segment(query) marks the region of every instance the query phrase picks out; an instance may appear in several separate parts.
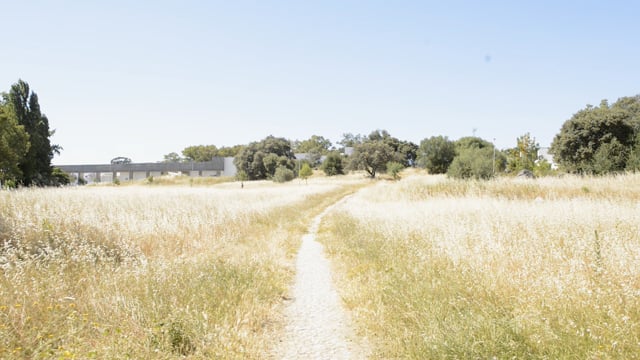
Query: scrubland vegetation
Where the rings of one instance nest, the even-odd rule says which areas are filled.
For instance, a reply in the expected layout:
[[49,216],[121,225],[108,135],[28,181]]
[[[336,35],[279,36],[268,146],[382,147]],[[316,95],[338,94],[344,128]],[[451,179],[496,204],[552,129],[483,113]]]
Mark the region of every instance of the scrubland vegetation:
[[292,279],[292,259],[309,220],[326,206],[350,191],[362,180],[337,180],[310,179],[308,186],[300,181],[282,185],[269,182],[252,182],[241,189],[238,183],[219,184],[215,186],[157,186],[161,181],[135,186],[100,186],[0,191],[0,358],[96,358],[107,359],[130,358],[264,358],[280,327],[278,307]]
[[341,296],[352,313],[360,334],[367,337],[373,347],[372,358],[456,359],[527,358],[569,359],[638,358],[640,351],[640,175],[613,177],[570,177],[527,180],[505,178],[487,182],[457,181],[437,176],[412,176],[398,182],[381,182],[356,194],[327,217],[319,236],[338,269]]

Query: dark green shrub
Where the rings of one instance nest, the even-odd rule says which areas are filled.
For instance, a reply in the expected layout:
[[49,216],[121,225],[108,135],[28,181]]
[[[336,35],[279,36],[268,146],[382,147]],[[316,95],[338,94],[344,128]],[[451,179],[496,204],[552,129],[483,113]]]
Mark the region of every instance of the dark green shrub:
[[325,160],[322,165],[322,169],[328,177],[329,176],[340,175],[344,174],[344,170],[343,157],[340,153],[334,152],[328,154]]
[[279,166],[275,171],[274,175],[273,176],[273,181],[275,182],[282,183],[287,182],[293,180],[295,176],[294,171],[284,166]]
[[450,177],[458,179],[468,179],[472,178],[477,179],[489,179],[493,177],[494,173],[493,151],[493,147],[476,148],[472,147],[461,150],[459,155],[454,159],[449,168],[447,174]]

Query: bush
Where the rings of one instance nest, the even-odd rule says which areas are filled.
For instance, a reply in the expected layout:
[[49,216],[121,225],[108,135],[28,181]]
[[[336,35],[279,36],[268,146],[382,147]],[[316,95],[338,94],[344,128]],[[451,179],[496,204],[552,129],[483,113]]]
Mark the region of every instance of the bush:
[[543,159],[537,161],[533,169],[533,172],[536,177],[550,176],[556,174],[556,172],[552,167],[552,166],[547,160]]
[[322,169],[328,177],[329,176],[340,175],[344,174],[344,169],[343,158],[341,154],[336,152],[331,152],[326,158],[322,165]]
[[472,178],[477,179],[488,179],[492,178],[494,174],[493,153],[493,147],[486,147],[484,148],[472,148],[462,149],[459,155],[454,159],[449,168],[447,174],[450,177],[460,179],[468,179]]
[[388,173],[392,176],[394,180],[398,180],[400,178],[399,173],[404,169],[404,165],[398,162],[393,162],[393,161],[387,163],[387,173]]
[[446,137],[440,136],[428,138],[421,141],[418,156],[418,165],[426,169],[432,174],[442,174],[446,173],[456,154],[456,145]]
[[290,181],[294,179],[295,175],[293,171],[284,166],[279,166],[275,171],[274,175],[273,176],[273,181],[275,182],[282,183]]
[[4,183],[0,184],[3,186],[0,186],[0,190],[4,188],[7,189],[13,189],[17,188],[17,183],[15,180],[11,179],[7,180],[5,180]]
[[51,185],[54,186],[58,186],[69,185],[71,181],[69,175],[60,169],[55,167],[54,167],[52,171],[51,178]]
[[306,181],[309,177],[313,175],[313,171],[308,163],[304,163],[302,166],[302,167],[299,172],[299,176]]

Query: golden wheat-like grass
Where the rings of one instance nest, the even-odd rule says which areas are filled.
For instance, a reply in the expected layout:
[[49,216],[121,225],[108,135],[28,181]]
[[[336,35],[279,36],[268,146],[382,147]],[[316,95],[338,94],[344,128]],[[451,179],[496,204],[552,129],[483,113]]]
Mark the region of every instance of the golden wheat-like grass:
[[278,306],[292,278],[291,260],[309,220],[325,206],[361,183],[359,179],[345,177],[341,180],[319,178],[303,183],[274,184],[270,182],[249,182],[241,189],[239,183],[225,183],[214,186],[157,186],[160,181],[143,186],[93,186],[57,189],[26,189],[0,192],[0,358],[261,358],[268,352],[278,328]]
[[321,238],[339,265],[343,297],[354,313],[362,334],[372,338],[375,358],[637,358],[640,349],[640,175],[628,175],[608,178],[584,178],[570,177],[533,180],[503,179],[487,182],[459,182],[436,176],[414,176],[397,183],[382,183],[362,191],[341,206],[329,220]]

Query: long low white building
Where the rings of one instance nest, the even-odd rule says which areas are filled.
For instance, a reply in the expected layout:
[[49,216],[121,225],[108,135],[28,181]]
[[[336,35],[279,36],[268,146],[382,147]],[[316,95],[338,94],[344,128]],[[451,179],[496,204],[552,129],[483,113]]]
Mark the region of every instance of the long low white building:
[[75,165],[57,165],[55,166],[76,179],[83,179],[89,182],[111,182],[117,179],[121,181],[138,180],[144,179],[151,176],[155,177],[172,173],[180,173],[188,176],[197,177],[228,176],[235,176],[236,172],[232,157],[225,158],[219,157],[215,157],[211,161],[203,162],[169,162],[147,163],[109,164]]

